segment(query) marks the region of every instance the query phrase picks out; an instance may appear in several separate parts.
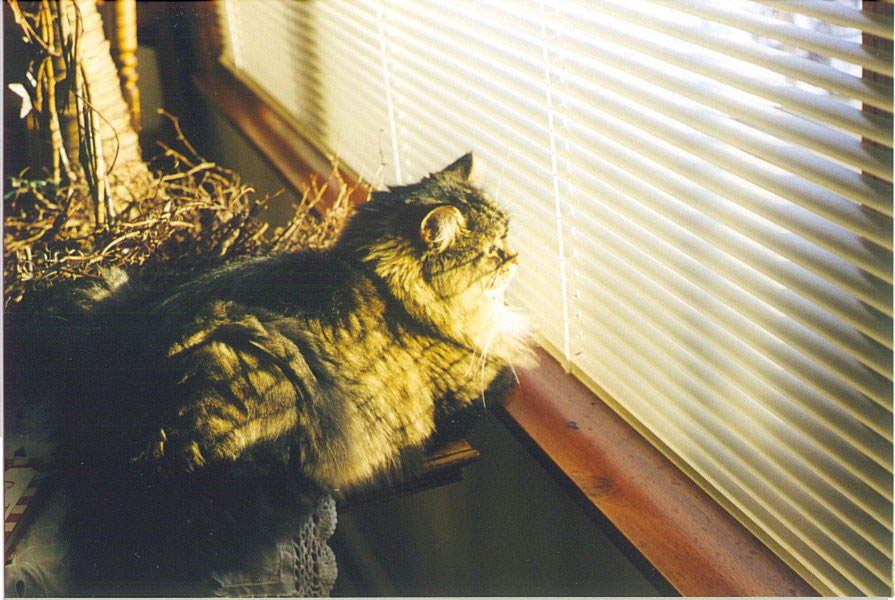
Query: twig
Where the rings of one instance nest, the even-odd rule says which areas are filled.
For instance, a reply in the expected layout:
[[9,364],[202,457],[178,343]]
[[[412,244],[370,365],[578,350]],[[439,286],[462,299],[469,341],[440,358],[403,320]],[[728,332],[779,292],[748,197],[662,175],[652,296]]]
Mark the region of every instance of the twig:
[[162,108],[158,108],[157,112],[171,120],[175,130],[178,141],[180,141],[195,158],[201,161],[205,160],[195,149],[186,138],[180,125],[179,118],[172,115]]
[[144,232],[140,231],[135,232],[127,233],[115,239],[111,242],[99,253],[101,257],[109,253],[110,250],[116,246],[128,240],[129,239],[133,239],[140,236]]
[[160,182],[169,182],[178,179],[191,177],[201,171],[216,167],[215,163],[204,162],[193,167],[185,172],[166,175],[160,178]]

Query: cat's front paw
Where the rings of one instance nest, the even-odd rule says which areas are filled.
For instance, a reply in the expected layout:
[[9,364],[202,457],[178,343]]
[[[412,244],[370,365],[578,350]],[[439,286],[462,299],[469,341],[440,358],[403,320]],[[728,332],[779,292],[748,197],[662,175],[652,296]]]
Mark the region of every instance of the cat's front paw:
[[189,443],[178,451],[176,458],[177,465],[182,470],[188,472],[193,472],[201,469],[205,466],[207,462],[197,442],[194,441]]
[[143,449],[131,458],[131,463],[135,465],[146,464],[154,464],[158,466],[156,470],[160,470],[161,462],[163,461],[166,454],[167,435],[164,429],[160,429],[157,435],[144,445]]
[[183,444],[177,444],[169,441],[168,436],[164,429],[160,429],[157,435],[146,444],[145,448],[134,457],[131,463],[149,465],[152,470],[159,472],[171,469],[178,471],[193,472],[199,470],[205,466],[207,462],[197,442],[193,441]]

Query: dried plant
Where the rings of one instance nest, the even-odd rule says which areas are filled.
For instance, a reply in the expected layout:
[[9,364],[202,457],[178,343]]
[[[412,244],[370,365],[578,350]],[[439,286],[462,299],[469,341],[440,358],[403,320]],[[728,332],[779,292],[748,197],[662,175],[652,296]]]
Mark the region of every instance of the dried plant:
[[338,187],[335,201],[325,210],[320,209],[329,184],[313,179],[303,192],[290,222],[272,230],[259,216],[271,198],[257,198],[253,188],[243,183],[237,173],[202,158],[183,136],[178,120],[172,117],[182,148],[163,147],[163,161],[172,165],[139,195],[135,195],[120,217],[110,224],[98,225],[92,213],[93,198],[84,184],[54,185],[51,181],[15,177],[5,198],[4,265],[6,303],[18,302],[29,290],[46,288],[62,280],[100,276],[102,270],[114,266],[140,270],[145,279],[159,280],[215,266],[249,255],[264,255],[327,246],[335,240],[351,208],[349,198],[357,191],[342,178],[335,163],[332,176]]
[[[341,176],[335,160],[329,183],[310,180],[290,222],[273,230],[259,217],[270,198],[260,198],[235,172],[202,158],[185,137],[177,119],[169,115],[177,135],[177,148],[163,145],[154,170],[120,141],[136,139],[128,123],[105,117],[98,108],[105,94],[121,95],[116,79],[113,86],[89,85],[83,57],[91,51],[83,41],[96,31],[95,6],[85,1],[60,3],[45,1],[28,3],[29,13],[13,0],[10,7],[34,58],[17,91],[30,108],[25,113],[38,160],[27,170],[8,181],[4,198],[4,295],[7,309],[20,302],[28,295],[68,280],[100,277],[103,270],[116,266],[139,271],[144,280],[162,280],[231,261],[242,256],[275,253],[328,245],[335,239],[350,209],[349,199],[357,192]],[[324,195],[337,198],[326,210],[322,210]],[[67,138],[63,121],[75,124]],[[114,121],[111,135],[98,133]],[[121,146],[109,150],[109,140]],[[338,185],[335,195],[326,188]]]

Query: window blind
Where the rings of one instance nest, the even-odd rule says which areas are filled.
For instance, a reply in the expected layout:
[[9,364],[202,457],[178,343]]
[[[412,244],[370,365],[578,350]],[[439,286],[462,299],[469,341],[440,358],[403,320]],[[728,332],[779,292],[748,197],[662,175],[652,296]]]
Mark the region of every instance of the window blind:
[[866,74],[892,75],[892,52],[862,46],[862,32],[892,40],[892,15],[861,11],[860,3],[811,0],[714,2],[707,0],[513,0],[264,2],[240,0],[221,4],[225,65],[275,103],[319,146],[375,185],[409,183],[473,149],[484,189],[510,210],[521,263],[512,298],[536,317],[541,342],[823,594],[890,595],[892,576],[892,84]]

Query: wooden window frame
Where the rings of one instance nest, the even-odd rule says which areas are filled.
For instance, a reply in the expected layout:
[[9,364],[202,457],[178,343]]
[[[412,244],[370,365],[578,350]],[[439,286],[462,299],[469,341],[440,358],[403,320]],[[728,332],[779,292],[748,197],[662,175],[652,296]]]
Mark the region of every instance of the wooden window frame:
[[[813,588],[614,411],[544,351],[539,349],[540,366],[520,373],[520,384],[503,399],[501,410],[514,431],[541,457],[549,470],[585,508],[592,509],[600,525],[607,529],[634,561],[663,593],[691,596],[819,596]],[[218,63],[222,41],[211,3],[202,3],[197,10],[196,25],[200,66],[192,79],[198,88],[270,162],[288,184],[298,191],[314,176],[319,181],[331,176],[331,164],[320,152],[258,94]]]

